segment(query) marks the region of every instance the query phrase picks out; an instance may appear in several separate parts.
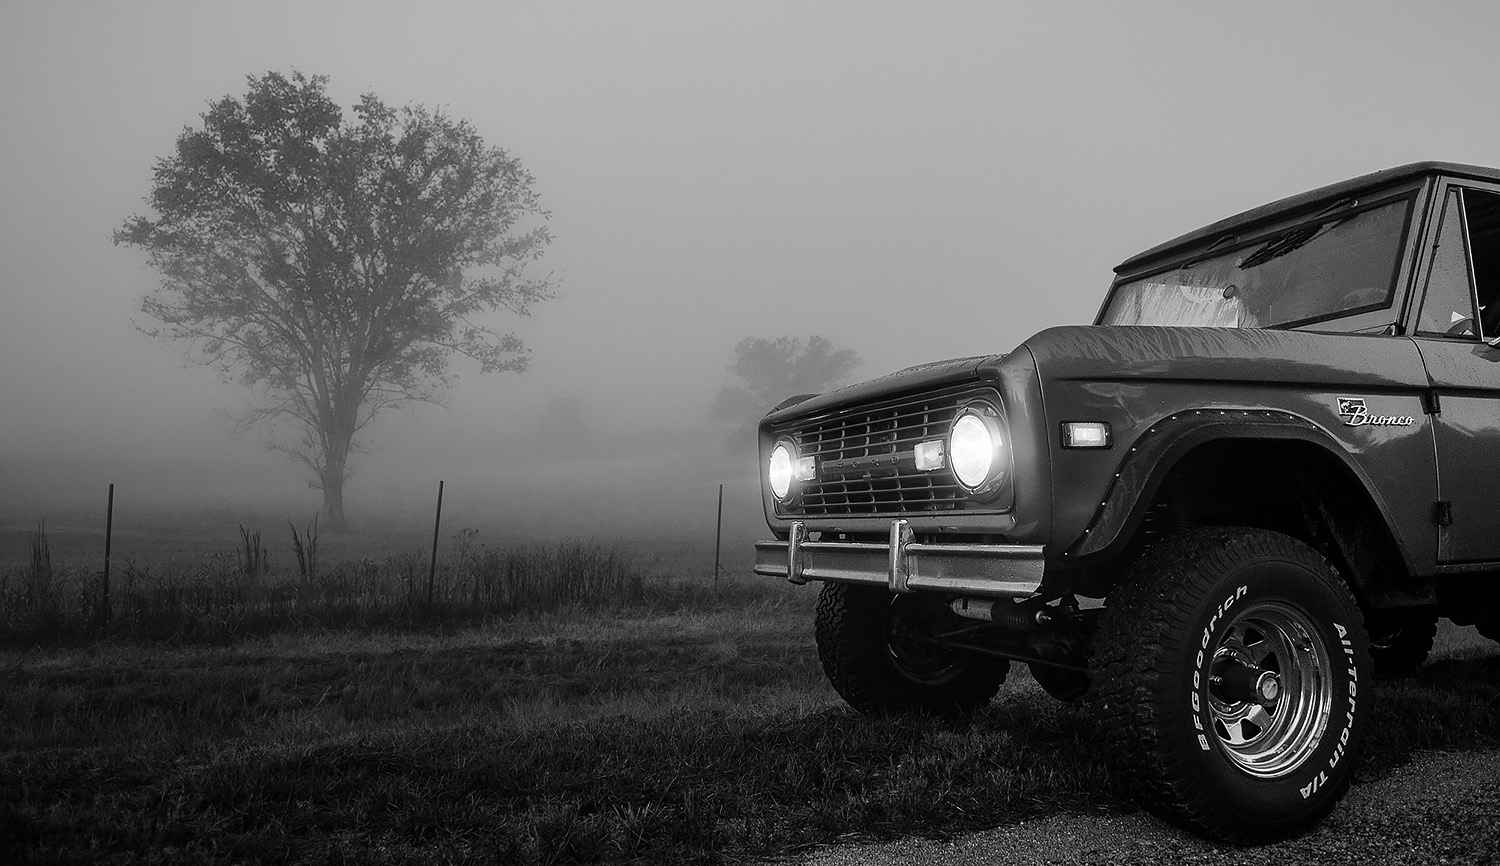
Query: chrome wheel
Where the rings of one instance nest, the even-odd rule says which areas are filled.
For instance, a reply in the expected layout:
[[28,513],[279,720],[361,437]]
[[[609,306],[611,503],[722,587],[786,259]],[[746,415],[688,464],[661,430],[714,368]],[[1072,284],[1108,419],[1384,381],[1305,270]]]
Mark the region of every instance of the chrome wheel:
[[1152,546],[1112,590],[1092,644],[1090,702],[1100,714],[1105,743],[1116,769],[1142,804],[1166,819],[1221,840],[1242,844],[1271,841],[1300,833],[1328,813],[1351,784],[1371,712],[1361,685],[1371,680],[1372,666],[1361,611],[1343,578],[1318,551],[1295,537],[1252,527],[1205,527],[1187,530]]
[[1332,661],[1323,641],[1316,638],[1315,625],[1303,611],[1278,601],[1258,603],[1235,616],[1215,651],[1208,700],[1213,729],[1230,762],[1244,771],[1259,778],[1276,778],[1296,770],[1314,753],[1327,729],[1333,701]]

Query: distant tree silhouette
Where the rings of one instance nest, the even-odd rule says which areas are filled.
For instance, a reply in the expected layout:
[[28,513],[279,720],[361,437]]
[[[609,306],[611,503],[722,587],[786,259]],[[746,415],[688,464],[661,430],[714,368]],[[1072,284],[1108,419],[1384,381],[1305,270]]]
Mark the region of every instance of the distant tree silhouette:
[[582,401],[575,397],[554,397],[547,400],[536,414],[531,425],[521,432],[521,437],[528,445],[528,451],[547,456],[575,458],[597,444],[599,438]]
[[769,409],[785,399],[798,394],[820,393],[843,383],[863,361],[853,350],[835,348],[829,339],[814,334],[804,343],[800,338],[778,337],[773,339],[746,337],[734,347],[735,361],[725,368],[744,383],[725,386],[720,390],[710,412],[710,418],[722,422],[728,427],[731,447],[740,448],[753,443],[756,425]]
[[515,334],[495,332],[475,317],[501,309],[520,315],[553,293],[549,280],[525,275],[551,239],[529,174],[502,150],[488,146],[468,123],[420,106],[390,108],[373,95],[364,95],[348,120],[325,92],[326,78],[273,73],[251,77],[243,100],[227,96],[210,104],[200,126],[182,131],[173,154],[157,162],[148,202],[155,216],[131,216],[114,235],[115,243],[144,248],[163,283],[143,300],[142,310],[159,324],[147,332],[188,342],[188,357],[236,375],[259,394],[243,425],[286,415],[302,428],[300,441],[272,443],[309,466],[333,528],[345,526],[343,491],[357,434],[380,410],[410,401],[437,401],[450,378],[449,359],[455,353],[474,359],[483,371],[524,371],[529,357]]

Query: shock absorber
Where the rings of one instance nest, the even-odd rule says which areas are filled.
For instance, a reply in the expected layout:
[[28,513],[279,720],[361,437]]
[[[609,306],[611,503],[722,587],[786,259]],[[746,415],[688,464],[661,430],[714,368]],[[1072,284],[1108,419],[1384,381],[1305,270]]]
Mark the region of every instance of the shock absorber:
[[1011,631],[1030,632],[1041,630],[1051,622],[1051,617],[1044,603],[1039,604],[1034,600],[1015,602],[1000,600],[958,598],[950,601],[950,608],[959,616],[993,623]]

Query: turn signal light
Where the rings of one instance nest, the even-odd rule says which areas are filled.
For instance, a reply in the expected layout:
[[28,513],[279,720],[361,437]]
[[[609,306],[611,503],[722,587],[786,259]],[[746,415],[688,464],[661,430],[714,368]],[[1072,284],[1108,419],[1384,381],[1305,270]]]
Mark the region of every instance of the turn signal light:
[[940,439],[917,443],[914,449],[914,454],[916,469],[920,471],[930,471],[943,468],[945,464],[945,441]]
[[1067,448],[1085,448],[1106,449],[1112,446],[1111,426],[1106,422],[1062,422],[1062,447]]

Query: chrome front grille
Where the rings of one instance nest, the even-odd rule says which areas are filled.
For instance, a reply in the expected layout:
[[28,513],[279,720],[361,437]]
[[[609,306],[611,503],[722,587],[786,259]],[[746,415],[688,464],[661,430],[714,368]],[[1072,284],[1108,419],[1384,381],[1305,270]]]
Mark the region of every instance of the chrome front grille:
[[918,442],[946,438],[950,426],[963,405],[984,393],[969,386],[845,409],[794,424],[777,434],[791,436],[801,457],[815,457],[818,477],[801,483],[800,494],[777,509],[788,516],[875,516],[913,514],[961,510],[970,501],[946,464],[942,469],[918,471],[912,453]]

